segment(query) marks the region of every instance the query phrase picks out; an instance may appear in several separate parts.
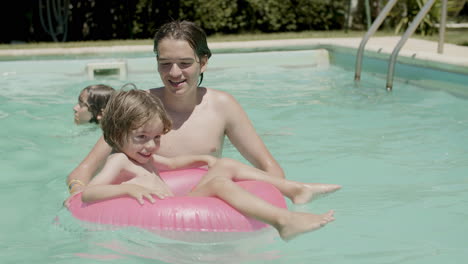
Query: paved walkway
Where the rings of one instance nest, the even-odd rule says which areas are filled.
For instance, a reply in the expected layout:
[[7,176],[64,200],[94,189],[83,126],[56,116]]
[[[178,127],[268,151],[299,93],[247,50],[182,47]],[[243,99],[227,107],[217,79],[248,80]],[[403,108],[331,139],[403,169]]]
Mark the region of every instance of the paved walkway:
[[[438,42],[416,39],[409,39],[400,51],[399,56],[402,56],[419,59],[445,63],[459,66],[468,67],[468,46],[460,46],[452,44],[444,44],[444,50],[443,54],[437,53]],[[238,42],[212,43],[209,48],[241,48],[264,47],[299,46],[311,46],[330,45],[357,49],[361,41],[361,38],[314,38],[312,39],[297,39],[270,41],[252,41]],[[366,51],[372,51],[390,55],[400,39],[397,35],[396,37],[378,37],[370,38],[366,46]]]
[[[468,47],[444,43],[444,50],[443,54],[437,54],[437,42],[417,39],[409,39],[405,44],[399,54],[401,56],[436,62],[440,62],[456,66],[466,67],[468,73]],[[326,46],[330,45],[357,49],[362,38],[312,38],[310,39],[267,40],[257,41],[227,42],[214,42],[209,44],[210,48],[214,50],[233,49],[241,49],[269,48],[291,46]],[[10,49],[0,50],[0,56],[28,56],[47,55],[78,54],[101,53],[136,52],[147,52],[152,50],[152,45],[140,45],[136,46],[122,46],[100,47],[62,48],[32,49]],[[366,46],[366,50],[390,55],[400,38],[398,35],[394,37],[371,37]]]

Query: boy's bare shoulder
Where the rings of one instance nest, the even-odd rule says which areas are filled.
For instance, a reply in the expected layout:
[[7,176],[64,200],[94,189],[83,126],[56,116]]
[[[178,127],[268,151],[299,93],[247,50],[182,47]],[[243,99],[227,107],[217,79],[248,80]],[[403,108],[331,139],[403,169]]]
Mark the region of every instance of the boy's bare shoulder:
[[151,88],[147,90],[146,91],[152,94],[158,96],[156,97],[161,97],[163,91],[163,87],[160,87],[156,88]]
[[107,162],[118,163],[118,162],[121,163],[129,161],[128,157],[123,153],[119,152],[120,153],[113,153],[108,156],[107,161]]
[[211,99],[211,101],[217,104],[226,106],[226,104],[230,104],[237,103],[236,99],[230,94],[227,92],[209,88],[205,88],[207,89],[207,93]]

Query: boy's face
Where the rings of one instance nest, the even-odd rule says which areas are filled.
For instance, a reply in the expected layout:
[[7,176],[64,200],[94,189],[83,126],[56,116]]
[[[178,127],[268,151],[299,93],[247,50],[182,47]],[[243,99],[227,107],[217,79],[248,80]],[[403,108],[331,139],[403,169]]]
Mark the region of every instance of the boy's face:
[[177,96],[181,96],[187,93],[193,92],[197,87],[200,74],[205,71],[207,63],[207,58],[199,58],[194,51],[188,42],[184,40],[178,40],[169,38],[161,39],[158,45],[158,55],[157,59],[158,63],[158,71],[167,91]]
[[130,132],[127,139],[123,145],[122,152],[128,156],[132,160],[140,164],[144,164],[148,162],[151,158],[151,156],[157,152],[160,146],[160,139],[163,134],[164,126],[162,122],[159,117],[154,117],[154,118],[145,123],[143,126]]
[[89,123],[93,116],[89,109],[87,102],[89,95],[87,91],[86,90],[81,93],[79,97],[78,102],[73,108],[74,112],[74,120],[75,124],[79,125],[82,124]]

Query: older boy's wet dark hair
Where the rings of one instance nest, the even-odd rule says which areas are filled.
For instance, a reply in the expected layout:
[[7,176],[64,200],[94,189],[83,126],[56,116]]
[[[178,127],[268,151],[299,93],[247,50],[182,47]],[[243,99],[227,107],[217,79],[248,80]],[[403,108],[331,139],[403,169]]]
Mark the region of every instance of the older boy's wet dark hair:
[[103,133],[104,140],[116,151],[121,151],[122,148],[132,130],[136,130],[155,117],[159,118],[163,124],[163,132],[164,134],[170,131],[172,123],[166,112],[162,103],[157,97],[149,92],[135,89],[132,89],[127,91],[121,90],[114,93],[108,103],[104,111],[104,114],[100,122]]
[[[207,42],[206,35],[203,29],[198,26],[194,23],[189,21],[173,21],[163,25],[156,33],[154,39],[154,46],[153,50],[157,57],[158,55],[158,46],[160,41],[166,38],[169,38],[177,40],[186,40],[195,52],[199,59],[205,56],[209,59],[212,54],[208,46]],[[201,77],[199,85],[202,83],[203,77],[203,73],[199,76]]]

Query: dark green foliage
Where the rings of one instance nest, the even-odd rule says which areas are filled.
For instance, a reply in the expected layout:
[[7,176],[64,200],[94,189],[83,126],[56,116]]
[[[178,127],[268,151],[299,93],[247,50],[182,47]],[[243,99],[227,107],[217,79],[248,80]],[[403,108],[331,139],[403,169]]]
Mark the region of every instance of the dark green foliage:
[[[392,10],[389,15],[389,20],[392,25],[395,29],[395,33],[399,33],[403,32],[407,29],[424,5],[426,4],[427,0],[405,0],[397,3]],[[416,33],[423,35],[431,35],[437,32],[437,29],[435,25],[439,21],[440,15],[440,5],[437,0],[436,2],[427,14],[422,20],[416,30]]]
[[253,28],[265,32],[290,31],[297,29],[296,20],[296,16],[294,6],[292,1],[284,0],[246,0],[247,6],[250,12],[251,16],[247,17],[247,21],[249,21]]
[[253,32],[257,31],[264,32],[277,32],[311,30],[317,30],[340,29],[343,25],[345,14],[346,0],[338,0],[334,1],[324,0],[239,0],[235,1],[229,0],[186,0],[181,2],[180,11],[180,18],[194,21],[200,25],[209,33],[220,33]]
[[247,27],[246,15],[241,6],[238,5],[238,1],[218,0],[186,0],[180,2],[179,17],[180,19],[192,21],[204,28],[207,33],[212,33],[221,32],[230,33],[237,32],[241,29]]
[[339,1],[317,0],[296,0],[295,10],[296,8],[296,22],[298,27],[302,30],[326,30],[339,29],[343,27],[345,20],[348,1]]
[[[343,28],[346,8],[349,0],[205,0],[109,0],[105,1],[91,0],[69,0],[68,9],[68,32],[66,41],[152,38],[158,27],[171,20],[182,19],[193,21],[201,26],[208,34],[223,33],[269,32],[301,31],[308,30],[330,30]],[[44,11],[45,6],[51,6],[66,2],[55,0],[42,0],[42,6],[38,6],[40,1],[28,0],[29,4],[27,10],[22,10],[23,14],[12,14],[12,17],[29,17],[28,20],[23,20],[21,24],[27,32],[23,32],[23,39],[27,41],[51,41],[52,37],[47,32],[38,20],[39,9]],[[8,35],[2,41],[7,42],[11,40]],[[9,22],[13,25],[21,25],[13,21]],[[5,7],[4,10],[12,10]],[[68,8],[64,6],[64,11]]]

